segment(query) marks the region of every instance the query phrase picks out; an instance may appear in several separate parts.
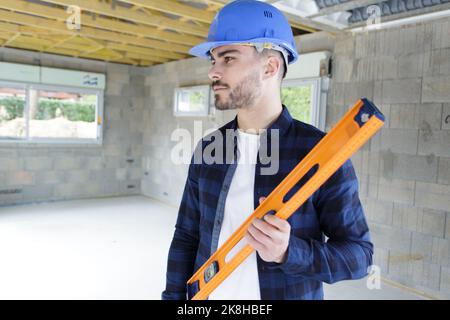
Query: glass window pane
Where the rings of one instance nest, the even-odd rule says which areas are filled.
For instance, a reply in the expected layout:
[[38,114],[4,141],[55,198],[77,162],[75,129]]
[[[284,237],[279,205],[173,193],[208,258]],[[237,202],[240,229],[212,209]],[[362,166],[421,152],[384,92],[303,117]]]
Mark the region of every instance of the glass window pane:
[[26,132],[24,112],[26,103],[26,91],[22,88],[12,88],[0,86],[0,138],[23,138],[26,136]]
[[288,109],[292,117],[300,121],[311,124],[312,97],[313,87],[312,85],[303,85],[301,86],[291,86],[283,87],[281,93],[282,98],[282,102]]
[[73,92],[59,91],[35,90],[30,90],[30,94],[29,98],[30,102],[30,129],[29,133],[31,138],[55,138],[84,139],[97,139],[97,127],[95,119],[96,115],[97,98],[97,94],[86,94]]
[[209,87],[202,87],[200,88],[177,89],[176,93],[177,97],[176,101],[177,105],[175,107],[175,114],[182,115],[187,115],[191,114],[198,115],[206,115],[208,112]]
[[200,91],[196,91],[191,93],[189,101],[190,109],[193,112],[200,112],[205,109],[206,101],[207,97],[205,92]]

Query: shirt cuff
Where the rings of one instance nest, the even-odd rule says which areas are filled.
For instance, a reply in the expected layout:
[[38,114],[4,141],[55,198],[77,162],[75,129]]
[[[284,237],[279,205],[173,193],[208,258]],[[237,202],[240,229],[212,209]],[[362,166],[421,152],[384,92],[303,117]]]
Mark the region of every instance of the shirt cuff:
[[291,235],[288,246],[286,259],[284,263],[266,262],[267,269],[274,269],[279,268],[287,274],[296,274],[300,273],[308,268],[312,263],[312,251],[309,242],[305,240],[295,237]]

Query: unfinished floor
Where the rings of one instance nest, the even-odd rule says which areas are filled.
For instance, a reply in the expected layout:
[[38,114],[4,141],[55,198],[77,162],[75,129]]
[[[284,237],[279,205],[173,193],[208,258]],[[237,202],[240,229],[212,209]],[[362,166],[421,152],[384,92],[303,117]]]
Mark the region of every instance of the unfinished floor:
[[[159,299],[165,283],[165,270],[167,255],[177,214],[177,208],[143,196],[83,200],[5,207],[0,207],[0,299]],[[325,286],[325,299],[422,299],[427,298],[408,290],[382,283],[379,290],[369,290],[366,286],[366,279],[355,281],[347,281]]]

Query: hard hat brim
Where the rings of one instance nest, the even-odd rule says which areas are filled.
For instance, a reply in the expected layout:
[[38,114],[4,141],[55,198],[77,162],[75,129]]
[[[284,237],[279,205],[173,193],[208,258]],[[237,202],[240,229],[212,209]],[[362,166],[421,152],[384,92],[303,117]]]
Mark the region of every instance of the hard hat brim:
[[272,43],[280,46],[286,49],[289,53],[288,59],[290,64],[294,63],[298,58],[298,54],[296,50],[289,44],[274,38],[257,38],[255,39],[250,39],[246,41],[226,41],[208,42],[202,43],[198,45],[191,48],[189,53],[194,56],[204,58],[208,58],[211,50],[221,46],[230,45],[239,45],[239,43]]

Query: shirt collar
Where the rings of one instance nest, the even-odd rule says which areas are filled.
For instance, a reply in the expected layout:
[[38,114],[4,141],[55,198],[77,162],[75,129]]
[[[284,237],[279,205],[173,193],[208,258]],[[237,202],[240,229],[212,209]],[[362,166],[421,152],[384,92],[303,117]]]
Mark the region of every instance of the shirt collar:
[[[282,104],[282,111],[278,118],[273,122],[269,128],[266,129],[270,132],[273,129],[278,129],[280,133],[280,136],[284,135],[287,131],[293,120],[286,106]],[[238,127],[237,122],[237,117],[236,115],[232,123],[231,128],[236,131]]]

